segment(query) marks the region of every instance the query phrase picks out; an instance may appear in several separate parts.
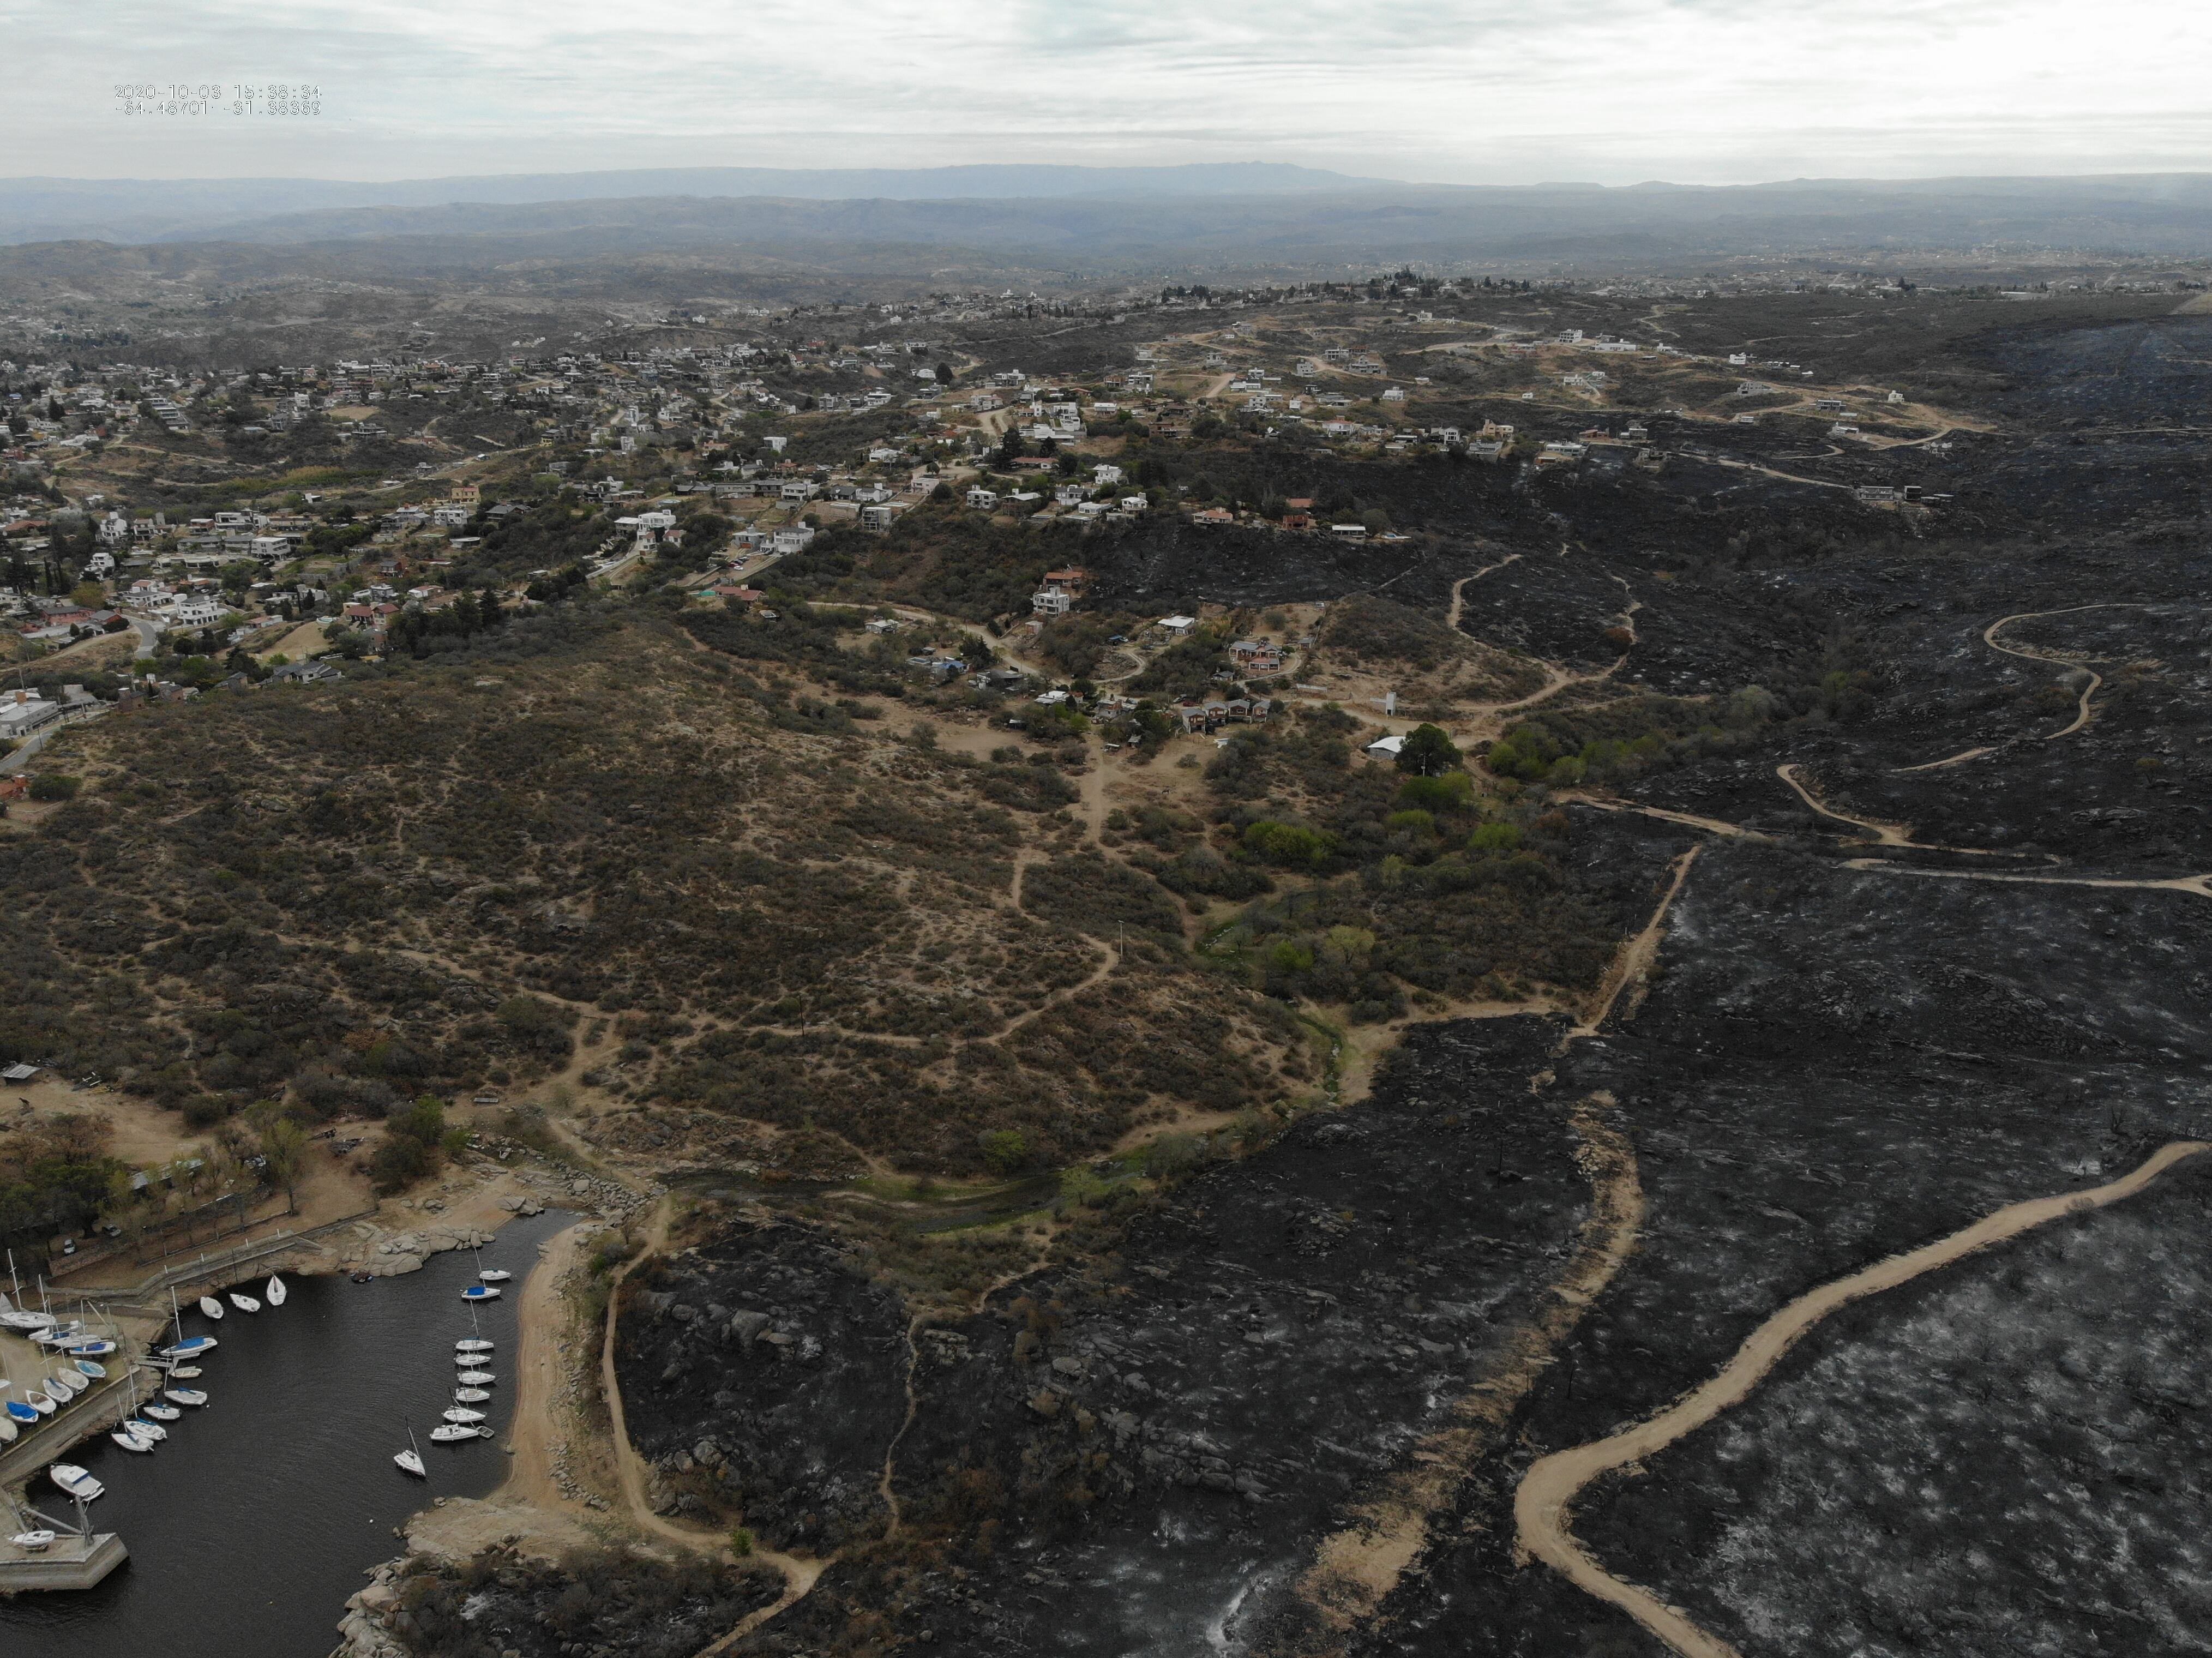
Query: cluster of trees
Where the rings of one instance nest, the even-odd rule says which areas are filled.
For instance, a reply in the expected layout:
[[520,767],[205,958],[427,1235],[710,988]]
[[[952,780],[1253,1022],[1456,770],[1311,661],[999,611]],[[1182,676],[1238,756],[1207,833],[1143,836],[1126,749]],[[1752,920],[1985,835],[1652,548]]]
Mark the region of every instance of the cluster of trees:
[[447,1156],[465,1149],[471,1136],[465,1127],[447,1127],[443,1101],[425,1095],[395,1108],[386,1122],[386,1139],[372,1160],[372,1178],[379,1192],[390,1193],[438,1172]]
[[1619,781],[1653,767],[1672,764],[1699,753],[1728,750],[1784,711],[1780,700],[1759,686],[1743,687],[1719,708],[1670,698],[1646,696],[1605,710],[1549,714],[1521,721],[1508,730],[1485,754],[1482,765],[1494,776],[1556,787]]
[[111,1198],[118,1182],[127,1181],[129,1169],[109,1153],[112,1128],[105,1118],[88,1114],[70,1114],[27,1120],[0,1138],[0,1239],[40,1245],[53,1233],[81,1230]]
[[464,592],[453,604],[437,610],[406,610],[392,617],[386,628],[386,655],[407,654],[420,659],[439,650],[454,648],[477,636],[497,632],[505,626],[507,616],[496,590],[488,586],[477,592]]

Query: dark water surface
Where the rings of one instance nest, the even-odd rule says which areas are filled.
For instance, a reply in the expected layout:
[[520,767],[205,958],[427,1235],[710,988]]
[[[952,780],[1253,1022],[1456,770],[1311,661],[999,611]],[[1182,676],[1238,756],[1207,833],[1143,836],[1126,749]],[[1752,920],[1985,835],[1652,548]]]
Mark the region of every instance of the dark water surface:
[[[101,1435],[64,1459],[84,1465],[109,1488],[89,1509],[97,1530],[119,1533],[131,1559],[93,1591],[0,1597],[0,1654],[8,1658],[323,1658],[337,1645],[336,1624],[370,1567],[401,1552],[392,1529],[437,1496],[485,1496],[503,1480],[508,1460],[501,1448],[515,1382],[517,1301],[540,1243],[574,1218],[558,1212],[508,1222],[481,1260],[514,1272],[501,1300],[474,1309],[483,1335],[497,1343],[487,1424],[501,1436],[452,1446],[430,1444],[427,1434],[452,1401],[454,1341],[471,1334],[469,1307],[459,1298],[479,1265],[467,1250],[435,1255],[421,1272],[358,1285],[341,1277],[288,1278],[287,1304],[251,1316],[232,1309],[218,1327],[187,1306],[185,1333],[217,1334],[221,1344],[191,1384],[209,1393],[211,1403],[167,1425],[171,1436],[149,1456],[126,1453]],[[411,1419],[430,1474],[427,1483],[404,1474],[392,1462]],[[42,1475],[30,1486],[33,1503],[65,1515],[68,1503]],[[240,1286],[258,1297],[262,1278]]]

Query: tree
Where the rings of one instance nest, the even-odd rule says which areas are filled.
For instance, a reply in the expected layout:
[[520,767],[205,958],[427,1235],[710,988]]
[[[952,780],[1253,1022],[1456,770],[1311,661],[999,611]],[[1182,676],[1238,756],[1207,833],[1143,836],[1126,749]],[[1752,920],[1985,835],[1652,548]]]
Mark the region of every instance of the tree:
[[1027,1161],[1029,1151],[1025,1137],[1017,1130],[1003,1129],[987,1133],[982,1139],[982,1153],[987,1165],[995,1173],[1003,1176],[1012,1175]]
[[1425,723],[1407,736],[1395,760],[1398,769],[1421,776],[1436,775],[1459,768],[1463,759],[1461,752],[1444,731],[1434,725]]
[[936,380],[940,386],[951,386],[955,379],[954,371],[949,363],[940,361],[935,367],[934,374]]
[[264,1174],[272,1186],[282,1186],[288,1199],[288,1212],[296,1212],[295,1185],[307,1144],[307,1131],[288,1116],[276,1116],[265,1124],[259,1137],[259,1150],[264,1161]]

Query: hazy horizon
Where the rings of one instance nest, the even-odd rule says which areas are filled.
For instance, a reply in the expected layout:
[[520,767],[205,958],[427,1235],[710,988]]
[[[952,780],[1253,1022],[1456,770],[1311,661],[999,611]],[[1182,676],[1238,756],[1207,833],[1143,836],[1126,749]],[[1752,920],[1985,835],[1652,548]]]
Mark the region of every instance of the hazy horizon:
[[[725,22],[656,0],[606,15],[573,3],[459,12],[408,0],[272,9],[210,0],[73,10],[53,0],[27,0],[11,17],[17,112],[4,161],[11,177],[344,177],[362,180],[690,166],[917,167],[999,161],[1119,165],[1262,159],[1442,184],[1631,183],[1738,184],[1785,179],[2087,174],[2186,170],[2212,151],[2212,118],[2200,91],[2212,54],[2212,17],[2133,0],[2087,11],[2051,0],[1894,1],[1875,10],[1723,0],[1605,0],[1561,16],[1473,0],[1405,15],[1315,0],[1195,14],[1152,0],[1084,15],[1027,0],[984,27],[910,0],[804,7],[777,0]],[[317,89],[314,114],[122,114],[118,87]]]

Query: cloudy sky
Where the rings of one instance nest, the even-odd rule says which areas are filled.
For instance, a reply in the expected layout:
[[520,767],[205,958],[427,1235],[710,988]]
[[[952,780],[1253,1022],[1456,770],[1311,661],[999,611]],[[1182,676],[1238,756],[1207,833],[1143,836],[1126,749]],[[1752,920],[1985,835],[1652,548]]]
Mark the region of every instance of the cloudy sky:
[[[659,0],[0,0],[9,112],[0,142],[0,176],[130,177],[303,175],[361,179],[663,166],[906,166],[997,161],[1148,163],[1259,158],[1445,182],[1738,182],[1780,178],[2204,169],[2212,153],[2212,5],[2172,0],[1590,0],[1554,7],[1514,0],[1009,0],[979,7],[937,0],[758,0],[740,7]],[[124,114],[118,88],[272,84],[319,88],[319,115]]]

